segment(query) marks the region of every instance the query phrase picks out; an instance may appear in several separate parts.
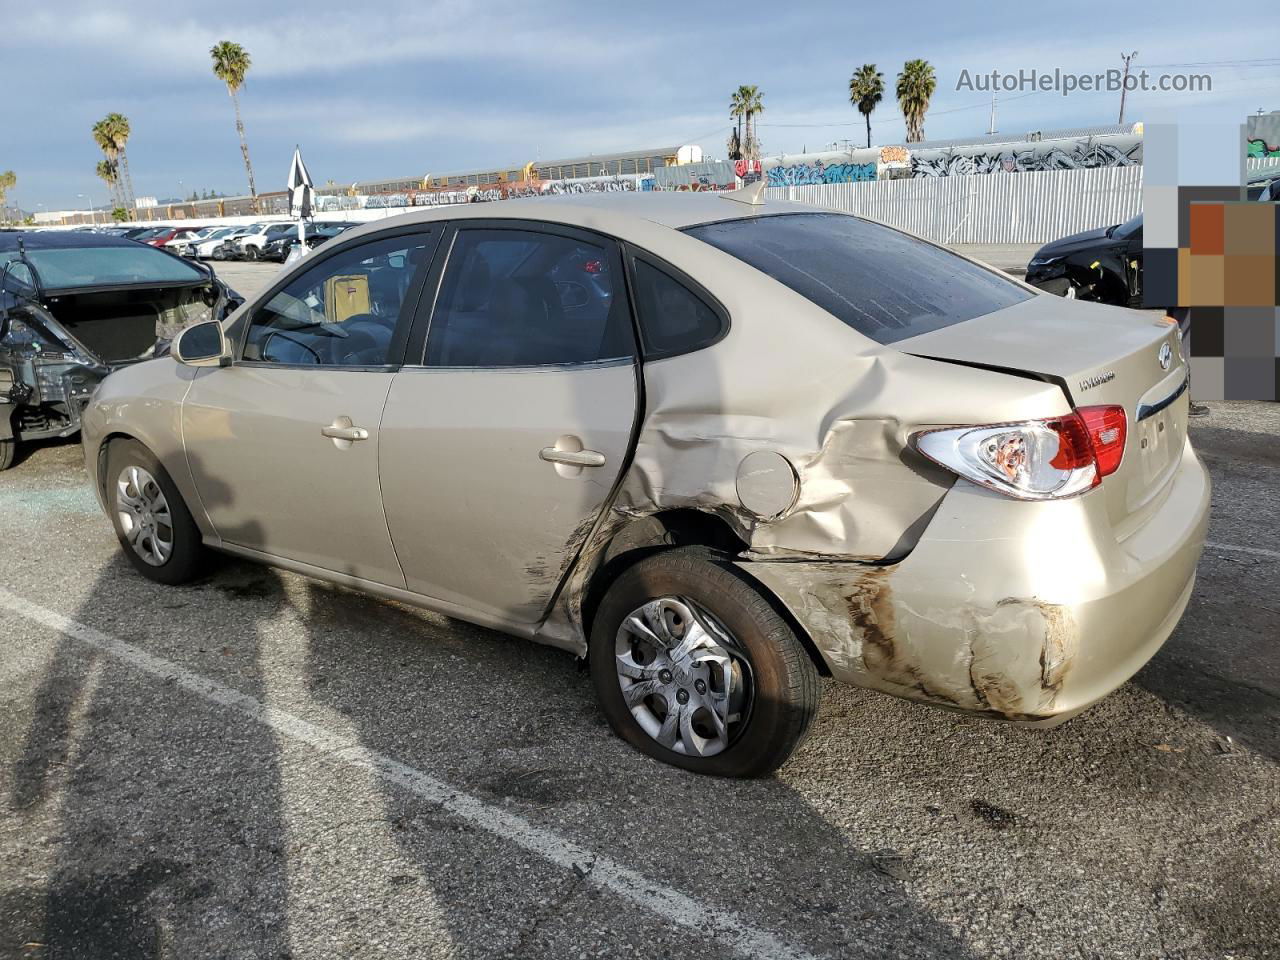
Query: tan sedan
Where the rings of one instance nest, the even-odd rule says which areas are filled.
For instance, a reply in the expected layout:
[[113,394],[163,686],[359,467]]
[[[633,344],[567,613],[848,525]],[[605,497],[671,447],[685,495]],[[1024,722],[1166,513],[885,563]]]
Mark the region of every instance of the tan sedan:
[[763,775],[780,765],[803,739],[818,708],[820,675],[937,705],[1022,722],[1057,722],[1122,685],[1168,638],[1188,601],[1208,519],[1209,479],[1187,440],[1187,368],[1174,326],[1149,314],[1056,299],[931,244],[868,221],[742,193],[545,198],[413,213],[351,230],[284,272],[267,291],[223,320],[187,328],[169,356],[131,366],[106,378],[82,418],[88,472],[129,559],[144,576],[175,585],[197,576],[215,549],[548,643],[588,658],[603,709],[617,733],[642,751],[690,769],[724,775]]

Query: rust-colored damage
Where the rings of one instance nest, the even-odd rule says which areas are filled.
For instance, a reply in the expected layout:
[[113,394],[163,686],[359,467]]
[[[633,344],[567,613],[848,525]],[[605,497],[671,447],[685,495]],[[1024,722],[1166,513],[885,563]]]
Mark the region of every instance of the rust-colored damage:
[[847,595],[846,604],[851,624],[861,635],[861,659],[864,670],[886,683],[905,689],[914,698],[960,706],[957,696],[932,679],[911,659],[903,656],[905,644],[900,646],[889,578],[892,568],[872,568],[858,579],[857,589]]
[[1055,715],[1055,701],[1075,659],[1077,632],[1068,608],[1031,598],[1006,597],[990,606],[960,602],[944,610],[913,607],[895,597],[895,578],[902,577],[900,565],[876,566],[845,563],[805,563],[755,562],[742,565],[775,592],[810,633],[836,677],[901,697],[1006,719],[1039,720]]

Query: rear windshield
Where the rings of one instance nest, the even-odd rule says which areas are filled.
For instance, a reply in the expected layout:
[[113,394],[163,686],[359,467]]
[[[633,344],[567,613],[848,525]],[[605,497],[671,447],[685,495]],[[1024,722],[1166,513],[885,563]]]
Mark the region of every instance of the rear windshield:
[[[204,273],[174,257],[142,244],[132,244],[125,246],[27,249],[27,257],[38,273],[42,289],[49,290],[124,284],[151,283],[191,283],[207,279]],[[0,269],[7,260],[16,260],[17,251],[0,251]]]
[[686,232],[764,272],[875,341],[885,345],[1006,308],[1033,295],[1019,285],[947,251],[890,228],[848,215],[803,213],[753,217],[686,228]]

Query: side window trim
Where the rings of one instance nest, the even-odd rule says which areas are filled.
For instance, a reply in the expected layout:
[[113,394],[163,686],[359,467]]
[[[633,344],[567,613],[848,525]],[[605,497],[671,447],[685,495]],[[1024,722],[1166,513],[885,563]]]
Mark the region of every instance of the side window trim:
[[433,220],[364,235],[357,240],[331,246],[332,242],[324,244],[320,252],[308,254],[303,267],[280,278],[245,307],[242,317],[238,319],[233,344],[233,364],[259,368],[315,369],[314,365],[245,360],[243,354],[251,328],[257,315],[277,295],[306,272],[321,265],[326,261],[361,246],[405,236],[430,236],[431,240],[426,260],[427,268],[407,292],[398,317],[386,364],[372,366],[342,365],[325,365],[327,370],[366,370],[381,371],[398,369],[403,363],[411,326],[418,310],[426,281],[437,270],[442,236],[447,232],[448,222]]
[[[729,333],[731,326],[731,315],[718,298],[703,285],[682,270],[652,253],[629,242],[622,241],[628,286],[631,292],[633,320],[644,361],[649,362],[687,354],[708,348],[722,341]],[[691,293],[716,315],[720,322],[720,329],[714,337],[704,340],[693,346],[681,349],[663,350],[650,349],[644,329],[644,319],[639,300],[639,291],[635,267],[638,261],[666,275]]]
[[[435,249],[433,262],[421,292],[402,364],[402,368],[439,371],[494,370],[562,370],[593,366],[638,363],[642,350],[629,266],[622,241],[613,236],[573,225],[548,221],[513,218],[470,218],[449,221]],[[629,358],[502,367],[429,366],[425,360],[433,319],[439,306],[444,277],[454,253],[458,236],[468,230],[507,230],[530,233],[541,233],[577,240],[599,246],[605,250],[614,268],[619,268],[626,299],[632,336],[633,356]]]

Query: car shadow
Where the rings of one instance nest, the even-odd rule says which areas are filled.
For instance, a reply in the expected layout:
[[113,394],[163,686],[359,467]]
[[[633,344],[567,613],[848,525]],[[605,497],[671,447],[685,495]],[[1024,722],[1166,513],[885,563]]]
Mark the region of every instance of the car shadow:
[[[487,804],[518,815],[723,911],[730,911],[822,955],[971,956],[961,941],[913,898],[904,884],[912,870],[910,855],[890,849],[861,849],[780,779],[735,781],[694,775],[646,758],[613,735],[595,700],[589,676],[571,655],[443,617],[310,581],[306,582],[306,682],[312,698],[351,724],[363,747],[435,775]],[[576,955],[579,947],[614,956],[628,949],[626,924],[618,924],[617,939],[607,932],[620,902],[590,885],[591,861],[573,872],[551,873],[542,888],[523,889],[509,943],[493,943],[493,953],[523,957]],[[431,804],[384,782],[383,803],[400,849],[425,883],[448,874],[452,852],[439,840],[440,812]],[[647,955],[721,955],[722,949],[655,916],[635,925],[648,931]],[[526,853],[512,846],[503,860],[468,867],[497,889]],[[477,931],[470,911],[442,904],[457,942],[472,943]]]
[[[270,729],[238,717],[83,641],[61,634],[53,643],[35,693],[26,730],[14,730],[0,787],[6,813],[32,841],[20,884],[0,896],[0,958],[95,960],[105,958],[191,957],[241,955],[287,957],[285,843],[277,774],[278,748]],[[185,588],[165,587],[144,581],[117,552],[70,619],[96,626],[163,657],[175,645],[185,668],[209,674],[214,666],[251,697],[262,696],[258,622],[253,617],[231,623],[187,622],[178,636],[167,635],[165,611],[202,607],[209,595],[226,596],[247,580],[243,565],[222,565],[211,577]],[[250,570],[254,591],[282,604],[285,594],[275,573]],[[153,612],[135,617],[140,606]]]

